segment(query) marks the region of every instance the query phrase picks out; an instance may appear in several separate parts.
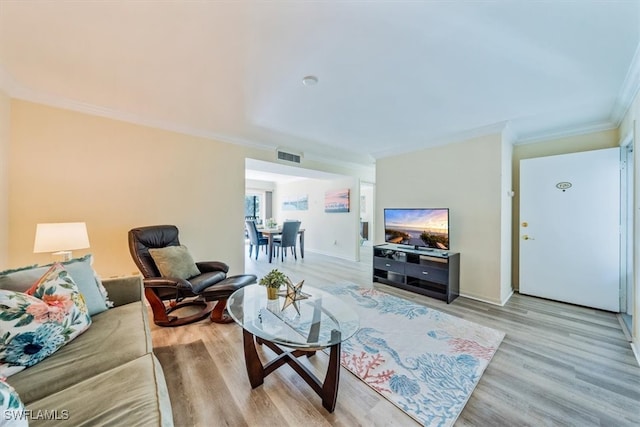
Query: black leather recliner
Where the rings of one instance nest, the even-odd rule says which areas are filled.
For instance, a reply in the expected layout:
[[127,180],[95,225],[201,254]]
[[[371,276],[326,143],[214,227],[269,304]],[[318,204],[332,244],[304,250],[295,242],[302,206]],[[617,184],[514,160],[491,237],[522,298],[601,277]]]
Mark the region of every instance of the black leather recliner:
[[[134,228],[128,232],[129,248],[133,259],[143,276],[144,292],[153,312],[154,323],[160,326],[178,326],[201,320],[211,313],[211,321],[218,323],[227,323],[233,320],[224,313],[226,306],[227,298],[236,290],[251,283],[255,283],[257,279],[255,275],[242,275],[227,277],[228,265],[219,261],[195,262],[200,274],[187,280],[173,277],[162,277],[148,249],[180,245],[177,226],[171,225],[157,225]],[[184,317],[179,317],[169,314],[174,311],[185,306],[202,306],[200,312]],[[215,300],[219,301],[214,308],[210,302]],[[169,301],[168,307],[164,301]]]

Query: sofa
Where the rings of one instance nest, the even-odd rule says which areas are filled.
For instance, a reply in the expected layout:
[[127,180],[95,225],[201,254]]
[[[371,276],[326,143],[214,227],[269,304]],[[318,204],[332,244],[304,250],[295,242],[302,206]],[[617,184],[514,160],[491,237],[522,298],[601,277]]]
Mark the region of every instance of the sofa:
[[153,353],[146,305],[142,301],[142,279],[139,275],[102,280],[103,285],[113,306],[97,314],[91,315],[90,327],[42,361],[10,376],[6,380],[15,390],[26,409],[25,413],[30,426],[57,425],[62,422],[77,426],[114,425],[141,426],[173,426],[173,420],[167,387],[161,366]]

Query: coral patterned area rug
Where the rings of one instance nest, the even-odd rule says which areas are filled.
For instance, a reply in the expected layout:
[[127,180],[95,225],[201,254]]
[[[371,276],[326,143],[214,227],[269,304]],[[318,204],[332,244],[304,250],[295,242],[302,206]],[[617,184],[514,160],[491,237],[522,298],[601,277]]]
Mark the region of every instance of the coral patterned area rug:
[[424,426],[450,426],[455,422],[505,335],[501,332],[412,302],[371,288],[362,288],[349,282],[325,287],[324,290],[337,296],[355,308],[360,317],[360,329],[356,334],[342,344],[341,364],[367,384]]

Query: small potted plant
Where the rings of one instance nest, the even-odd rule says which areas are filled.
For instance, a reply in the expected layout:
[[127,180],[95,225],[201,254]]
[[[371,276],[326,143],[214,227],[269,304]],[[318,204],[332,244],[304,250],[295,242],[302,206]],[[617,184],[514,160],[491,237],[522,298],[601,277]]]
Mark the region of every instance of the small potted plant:
[[267,288],[267,293],[268,299],[277,299],[277,294],[278,290],[282,285],[286,284],[288,278],[285,274],[281,272],[276,269],[274,269],[260,279],[259,284]]

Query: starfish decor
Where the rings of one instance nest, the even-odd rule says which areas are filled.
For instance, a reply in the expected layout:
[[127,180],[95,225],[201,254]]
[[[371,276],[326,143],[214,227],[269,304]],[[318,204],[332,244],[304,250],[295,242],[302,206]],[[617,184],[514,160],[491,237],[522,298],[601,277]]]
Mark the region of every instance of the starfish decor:
[[301,290],[304,280],[294,285],[292,281],[287,277],[287,288],[286,293],[280,293],[280,295],[286,297],[283,305],[282,310],[286,309],[290,304],[295,308],[298,314],[301,314],[297,303],[296,302],[300,300],[306,299],[310,296],[302,292]]

